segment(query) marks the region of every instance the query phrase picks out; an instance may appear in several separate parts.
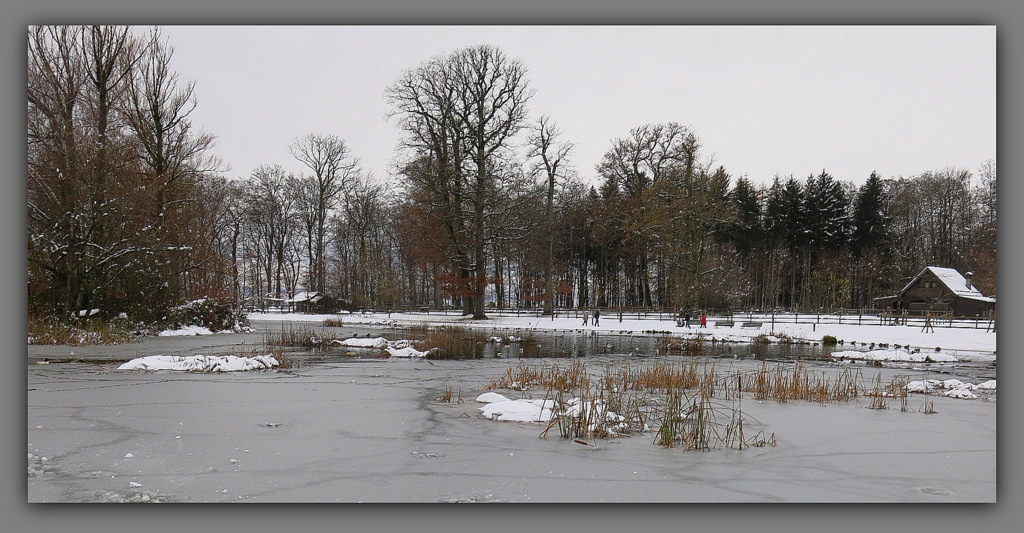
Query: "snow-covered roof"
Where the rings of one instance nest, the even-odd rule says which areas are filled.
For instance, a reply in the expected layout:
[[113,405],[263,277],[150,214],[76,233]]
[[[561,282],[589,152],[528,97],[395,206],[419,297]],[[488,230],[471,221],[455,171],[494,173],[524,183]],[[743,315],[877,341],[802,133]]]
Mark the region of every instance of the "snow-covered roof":
[[976,288],[972,286],[968,288],[966,278],[955,269],[942,267],[929,266],[924,269],[906,286],[902,289],[901,294],[907,290],[923,276],[927,272],[931,272],[952,292],[958,296],[975,300],[994,302],[995,299],[986,297]]
[[979,296],[968,294],[961,294],[957,297],[963,298],[985,302],[992,303],[996,302],[996,298],[994,297]]
[[298,293],[292,298],[286,301],[290,303],[303,303],[307,302],[311,303],[315,303],[324,297],[319,292],[313,291],[303,291]]

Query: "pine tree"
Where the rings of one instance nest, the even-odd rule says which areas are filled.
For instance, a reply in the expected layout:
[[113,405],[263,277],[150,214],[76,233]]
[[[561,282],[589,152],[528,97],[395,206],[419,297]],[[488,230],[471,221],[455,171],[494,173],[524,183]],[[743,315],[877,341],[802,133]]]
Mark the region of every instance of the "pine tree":
[[820,175],[809,177],[804,193],[804,204],[806,239],[805,244],[815,251],[839,250],[846,246],[849,238],[850,218],[848,211],[849,201],[842,187],[833,177],[823,170]]
[[872,172],[869,178],[860,188],[854,202],[852,222],[853,227],[850,237],[850,247],[855,256],[859,257],[868,250],[880,248],[885,242],[887,236],[886,227],[887,223],[883,212],[885,203],[883,182],[876,172]]
[[762,214],[757,192],[747,178],[741,176],[729,196],[736,213],[736,219],[727,230],[727,235],[739,252],[745,256],[761,244],[764,234],[762,223]]

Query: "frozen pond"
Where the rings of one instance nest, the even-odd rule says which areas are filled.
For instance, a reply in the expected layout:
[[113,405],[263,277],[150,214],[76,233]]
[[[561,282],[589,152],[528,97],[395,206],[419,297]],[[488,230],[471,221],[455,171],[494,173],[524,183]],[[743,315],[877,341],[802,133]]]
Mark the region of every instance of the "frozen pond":
[[[657,354],[656,339],[639,335],[551,336],[536,339],[554,358],[521,358],[496,342],[482,358],[457,361],[355,357],[323,352],[290,355],[293,365],[283,370],[210,374],[117,371],[118,361],[159,353],[228,353],[226,346],[254,347],[259,334],[151,340],[138,344],[77,350],[83,361],[36,364],[44,355],[54,361],[63,347],[30,347],[28,371],[28,502],[166,501],[170,502],[996,502],[996,401],[933,397],[935,414],[922,413],[923,395],[910,395],[910,411],[869,409],[865,400],[833,404],[744,400],[742,409],[753,428],[777,435],[778,446],[738,450],[686,451],[654,445],[650,433],[580,444],[551,435],[539,439],[543,427],[538,423],[493,421],[481,417],[475,399],[492,379],[516,365],[564,364],[584,353],[590,372],[601,372],[606,365],[633,366],[693,359],[689,356]],[[744,344],[702,355],[723,373],[798,359],[822,372],[835,372],[838,366],[809,353],[754,353]],[[996,377],[994,364],[862,366],[865,379],[903,374],[912,379],[946,379],[951,376],[975,382]],[[344,333],[381,335],[381,330],[342,328]],[[454,391],[453,402],[439,401],[446,390]],[[402,338],[403,331],[390,331],[384,336]]]

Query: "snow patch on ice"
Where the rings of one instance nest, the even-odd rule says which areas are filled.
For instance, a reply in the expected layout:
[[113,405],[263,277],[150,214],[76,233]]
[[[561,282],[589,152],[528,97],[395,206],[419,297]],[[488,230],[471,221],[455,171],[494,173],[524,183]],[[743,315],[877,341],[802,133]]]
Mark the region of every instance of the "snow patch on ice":
[[198,372],[223,372],[261,370],[279,366],[279,361],[271,355],[264,355],[249,357],[197,355],[182,356],[153,355],[134,359],[119,366],[118,370],[142,370],[146,371],[163,370]]
[[331,345],[363,348],[375,348],[382,349],[388,346],[388,341],[382,337],[378,337],[374,338],[360,338],[336,339],[331,341]]
[[503,421],[542,422],[550,421],[554,404],[554,400],[532,399],[519,399],[517,400],[510,400],[490,402],[486,406],[479,408],[484,417],[494,420]]
[[476,401],[482,403],[489,403],[505,401],[511,401],[507,397],[501,394],[492,392],[488,392],[480,395],[476,398]]
[[429,352],[416,350],[416,349],[410,346],[403,348],[395,348],[390,346],[386,348],[391,357],[412,358],[419,358],[426,357]]
[[413,342],[409,340],[402,339],[393,341],[389,341],[381,336],[376,338],[361,338],[335,339],[330,342],[330,345],[356,348],[377,349],[381,349],[387,351],[391,357],[402,358],[420,358],[425,357],[431,352],[417,350],[412,346]]
[[911,352],[901,349],[894,350],[883,350],[861,351],[851,350],[835,352],[830,353],[833,359],[865,360],[872,361],[926,362],[955,362],[959,360],[954,356],[949,354],[938,352],[931,352],[927,353],[917,352]]
[[907,392],[926,393],[933,391],[944,391],[940,394],[949,397],[963,399],[975,399],[980,396],[975,391],[996,392],[996,380],[989,380],[979,384],[974,384],[962,381],[958,379],[950,379],[948,380],[928,380],[912,381],[907,384]]

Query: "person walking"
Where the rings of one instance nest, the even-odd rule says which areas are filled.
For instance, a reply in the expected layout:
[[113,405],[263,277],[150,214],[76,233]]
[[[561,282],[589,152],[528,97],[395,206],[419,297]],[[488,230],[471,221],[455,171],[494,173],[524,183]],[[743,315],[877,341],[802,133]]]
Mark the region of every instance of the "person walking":
[[934,334],[934,329],[932,323],[932,316],[930,311],[926,311],[925,316],[925,321],[923,329],[922,327],[922,332],[933,332]]
[[589,317],[589,312],[588,310],[584,310],[583,315],[583,326],[587,326],[588,325]]
[[707,318],[706,313],[702,312],[701,314],[700,321],[700,328],[706,328]]
[[593,316],[593,325],[595,326],[599,326],[600,309],[595,309]]
[[684,321],[685,327],[689,329],[690,327],[691,314],[687,311],[684,315]]

